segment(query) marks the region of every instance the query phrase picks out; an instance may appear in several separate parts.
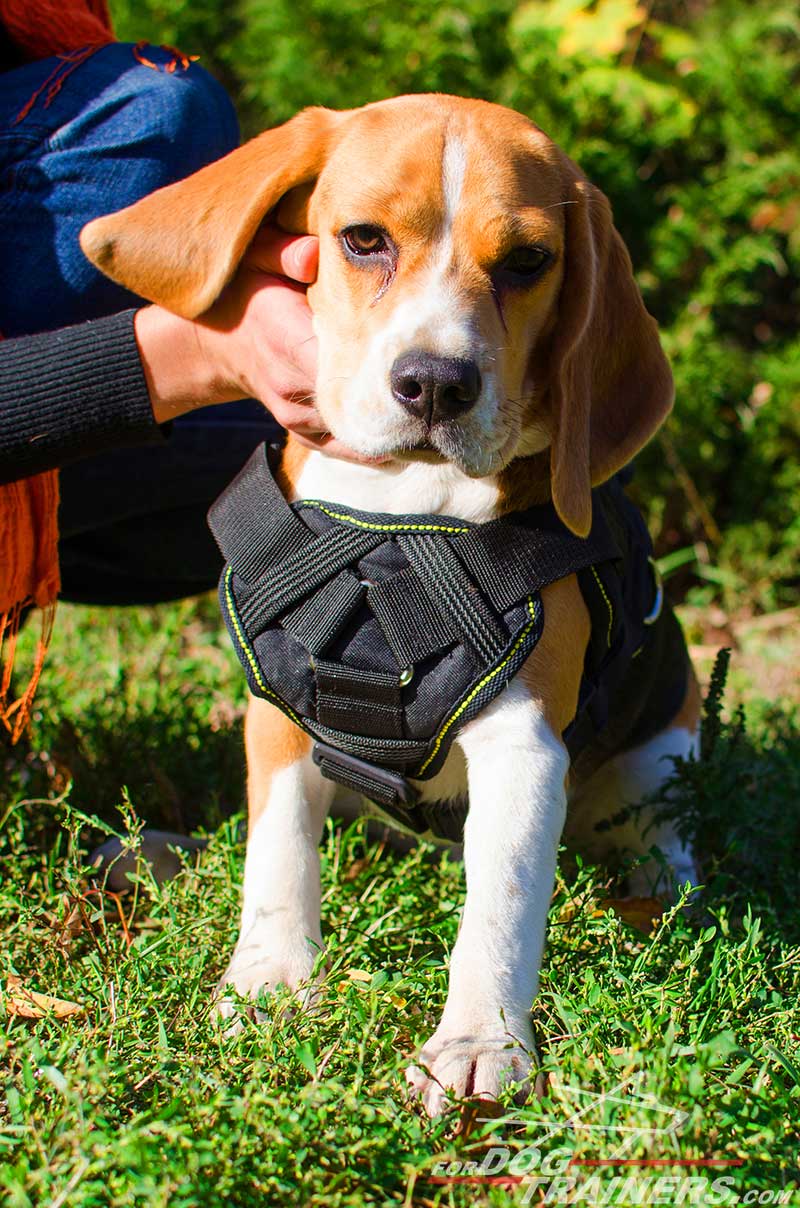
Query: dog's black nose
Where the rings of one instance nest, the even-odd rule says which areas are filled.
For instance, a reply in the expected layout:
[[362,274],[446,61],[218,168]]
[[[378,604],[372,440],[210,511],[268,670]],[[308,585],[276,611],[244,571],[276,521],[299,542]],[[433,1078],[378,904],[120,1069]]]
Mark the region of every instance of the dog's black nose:
[[413,414],[423,419],[429,426],[438,420],[458,417],[470,409],[479,397],[481,386],[480,370],[474,360],[461,358],[441,357],[420,351],[411,351],[397,358],[391,370],[390,383],[394,398]]

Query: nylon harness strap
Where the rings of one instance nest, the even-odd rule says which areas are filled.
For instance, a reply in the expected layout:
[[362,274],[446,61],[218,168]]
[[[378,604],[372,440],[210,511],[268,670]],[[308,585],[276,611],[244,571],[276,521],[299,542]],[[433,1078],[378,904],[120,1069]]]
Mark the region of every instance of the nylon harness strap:
[[[273,703],[314,738],[313,757],[323,775],[363,794],[415,830],[437,829],[410,780],[426,780],[440,770],[456,732],[505,687],[538,642],[544,622],[540,589],[568,575],[620,557],[620,548],[602,507],[596,507],[594,529],[585,541],[568,533],[550,505],[479,525],[443,516],[371,514],[311,499],[288,505],[271,474],[267,446],[261,446],[211,509],[208,520],[226,561],[220,588],[223,612],[253,692]],[[456,698],[440,703],[441,692],[454,687]],[[418,719],[429,708],[429,733]]]

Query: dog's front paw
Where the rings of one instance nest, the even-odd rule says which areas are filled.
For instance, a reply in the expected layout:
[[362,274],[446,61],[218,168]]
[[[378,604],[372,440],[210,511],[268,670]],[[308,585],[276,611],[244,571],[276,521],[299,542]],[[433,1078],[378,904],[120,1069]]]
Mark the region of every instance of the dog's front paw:
[[536,1058],[530,1026],[527,1022],[514,1033],[439,1038],[436,1034],[421,1050],[418,1065],[411,1066],[405,1073],[412,1095],[420,1099],[429,1116],[436,1117],[447,1111],[451,1100],[475,1099],[496,1100],[504,1088],[514,1085],[516,1101],[522,1102],[528,1097],[531,1087],[530,1081]]
[[314,964],[314,952],[307,943],[300,949],[279,956],[248,944],[236,947],[228,968],[219,981],[215,994],[215,1010],[222,1019],[232,1021],[225,1034],[235,1034],[242,1026],[243,1015],[261,1024],[267,1018],[266,1013],[254,1005],[248,1008],[236,1001],[232,992],[242,998],[257,999],[262,991],[273,992],[282,985],[295,994],[299,1005],[306,1010],[313,1006],[317,991],[313,980]]

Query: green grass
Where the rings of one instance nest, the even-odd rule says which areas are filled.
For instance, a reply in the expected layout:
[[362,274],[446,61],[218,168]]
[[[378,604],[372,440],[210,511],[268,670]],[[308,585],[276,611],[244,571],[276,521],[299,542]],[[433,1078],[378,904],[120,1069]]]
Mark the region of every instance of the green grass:
[[[742,1165],[682,1172],[693,1177],[728,1178],[733,1195],[780,1191],[797,1204],[800,1101],[800,733],[790,714],[757,709],[749,726],[724,723],[704,765],[678,770],[677,783],[687,819],[698,829],[710,876],[702,911],[669,913],[653,936],[643,936],[596,904],[613,889],[603,869],[584,868],[556,886],[542,986],[532,1014],[550,1094],[454,1137],[452,1120],[431,1123],[406,1105],[402,1073],[407,1057],[433,1030],[444,1001],[447,963],[463,898],[463,870],[421,849],[401,857],[366,841],[363,826],[326,830],[322,850],[325,931],[330,967],[315,1018],[294,1014],[278,999],[270,1023],[225,1039],[209,1013],[209,997],[235,939],[243,856],[239,827],[243,784],[241,725],[245,686],[210,601],[152,610],[62,609],[29,744],[0,750],[6,768],[0,804],[2,975],[17,974],[28,988],[82,1004],[85,1013],[64,1019],[4,1017],[0,1045],[6,1091],[0,1114],[0,1183],[9,1205],[213,1205],[508,1204],[508,1187],[432,1183],[430,1174],[441,1159],[479,1160],[488,1146],[566,1148],[578,1162],[613,1156],[623,1135],[635,1137],[628,1158],[727,1159]],[[98,891],[84,871],[85,855],[109,827],[134,836],[140,821],[212,835],[209,849],[161,889],[144,878],[121,903]],[[578,1126],[542,1142],[545,1126],[570,1119],[582,1089],[602,1095],[641,1072],[656,1102],[686,1114],[675,1139],[615,1131],[654,1123],[646,1102],[629,1093],[599,1104],[586,1119],[611,1131]],[[678,1176],[682,1171],[576,1167],[570,1202],[597,1203],[619,1174],[634,1178],[632,1198],[648,1174]],[[655,1203],[692,1203],[685,1185],[673,1185]],[[725,1196],[700,1188],[694,1202],[723,1202]]]

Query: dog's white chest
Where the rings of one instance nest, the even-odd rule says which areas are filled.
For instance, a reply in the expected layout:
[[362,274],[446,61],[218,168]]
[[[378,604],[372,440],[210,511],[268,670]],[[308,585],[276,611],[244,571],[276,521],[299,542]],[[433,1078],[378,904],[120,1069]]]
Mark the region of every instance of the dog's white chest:
[[476,523],[485,523],[496,516],[499,496],[497,478],[471,479],[451,464],[434,464],[422,461],[394,462],[384,465],[367,465],[330,458],[319,452],[311,452],[294,486],[293,502],[299,499],[321,499],[363,511],[402,515],[419,513],[451,516]]

